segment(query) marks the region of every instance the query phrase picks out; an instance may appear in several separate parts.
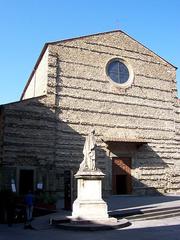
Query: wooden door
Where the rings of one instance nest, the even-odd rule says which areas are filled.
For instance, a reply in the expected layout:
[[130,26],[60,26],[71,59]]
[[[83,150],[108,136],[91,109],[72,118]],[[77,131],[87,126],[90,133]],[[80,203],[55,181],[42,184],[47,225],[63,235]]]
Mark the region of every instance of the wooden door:
[[113,158],[112,161],[112,186],[113,194],[130,194],[132,191],[132,186],[131,167],[131,158],[124,158],[120,157],[122,158]]

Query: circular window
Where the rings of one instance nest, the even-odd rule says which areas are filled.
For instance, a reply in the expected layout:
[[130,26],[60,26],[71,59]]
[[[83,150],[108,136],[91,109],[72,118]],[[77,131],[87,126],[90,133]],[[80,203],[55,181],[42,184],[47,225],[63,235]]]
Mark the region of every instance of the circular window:
[[110,79],[115,83],[121,86],[125,86],[126,87],[130,85],[132,83],[133,79],[133,73],[131,68],[130,67],[124,60],[120,59],[112,59],[107,65],[107,74]]

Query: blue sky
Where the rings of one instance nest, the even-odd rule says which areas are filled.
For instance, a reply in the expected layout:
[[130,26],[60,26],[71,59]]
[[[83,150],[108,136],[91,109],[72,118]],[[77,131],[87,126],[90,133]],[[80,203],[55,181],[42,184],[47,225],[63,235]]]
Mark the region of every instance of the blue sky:
[[[105,0],[48,0],[0,0],[0,29],[1,33],[0,42],[0,104],[2,104],[19,100],[22,92],[30,74],[43,47],[46,42],[54,41],[78,36],[119,29],[125,32],[143,44],[174,65],[180,68],[180,0],[151,0],[147,1],[143,0],[115,0],[111,1]],[[177,78],[179,93],[180,96],[180,70],[177,70]]]

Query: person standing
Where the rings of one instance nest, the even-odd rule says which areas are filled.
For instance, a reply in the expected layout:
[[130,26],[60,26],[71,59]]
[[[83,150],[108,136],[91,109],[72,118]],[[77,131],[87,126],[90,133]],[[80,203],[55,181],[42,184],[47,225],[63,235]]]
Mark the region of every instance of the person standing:
[[33,215],[33,211],[34,197],[31,191],[29,191],[25,196],[26,213],[26,217],[25,228],[29,228],[32,229],[32,225],[31,224]]

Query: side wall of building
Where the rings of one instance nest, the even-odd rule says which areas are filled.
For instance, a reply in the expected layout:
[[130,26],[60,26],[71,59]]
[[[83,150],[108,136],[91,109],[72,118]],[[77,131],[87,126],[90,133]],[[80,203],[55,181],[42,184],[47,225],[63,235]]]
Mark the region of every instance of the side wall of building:
[[18,193],[19,191],[20,171],[24,169],[30,169],[34,171],[34,190],[36,189],[36,185],[39,181],[43,183],[44,190],[49,191],[62,191],[62,186],[60,190],[59,189],[61,184],[59,182],[61,177],[56,168],[55,163],[55,156],[54,147],[56,144],[56,127],[59,123],[55,117],[54,108],[48,104],[46,97],[39,97],[30,99],[15,103],[4,105],[4,127],[3,150],[3,176],[4,186],[10,187],[11,179],[15,179]]
[[176,116],[175,121],[176,131],[176,135],[174,143],[174,146],[172,146],[171,150],[173,157],[174,160],[171,166],[171,177],[172,175],[171,183],[172,191],[175,193],[180,193],[180,100],[178,99],[176,99],[175,104],[175,110]]
[[3,186],[2,181],[2,171],[3,155],[3,132],[4,122],[4,118],[3,107],[0,107],[0,191]]
[[47,80],[48,62],[48,49],[47,49],[42,58],[37,68],[37,69],[34,70],[32,77],[28,85],[23,97],[23,100],[26,99],[41,96],[46,94],[47,90]]
[[0,164],[2,164],[3,156],[3,133],[4,119],[3,107],[0,107]]

